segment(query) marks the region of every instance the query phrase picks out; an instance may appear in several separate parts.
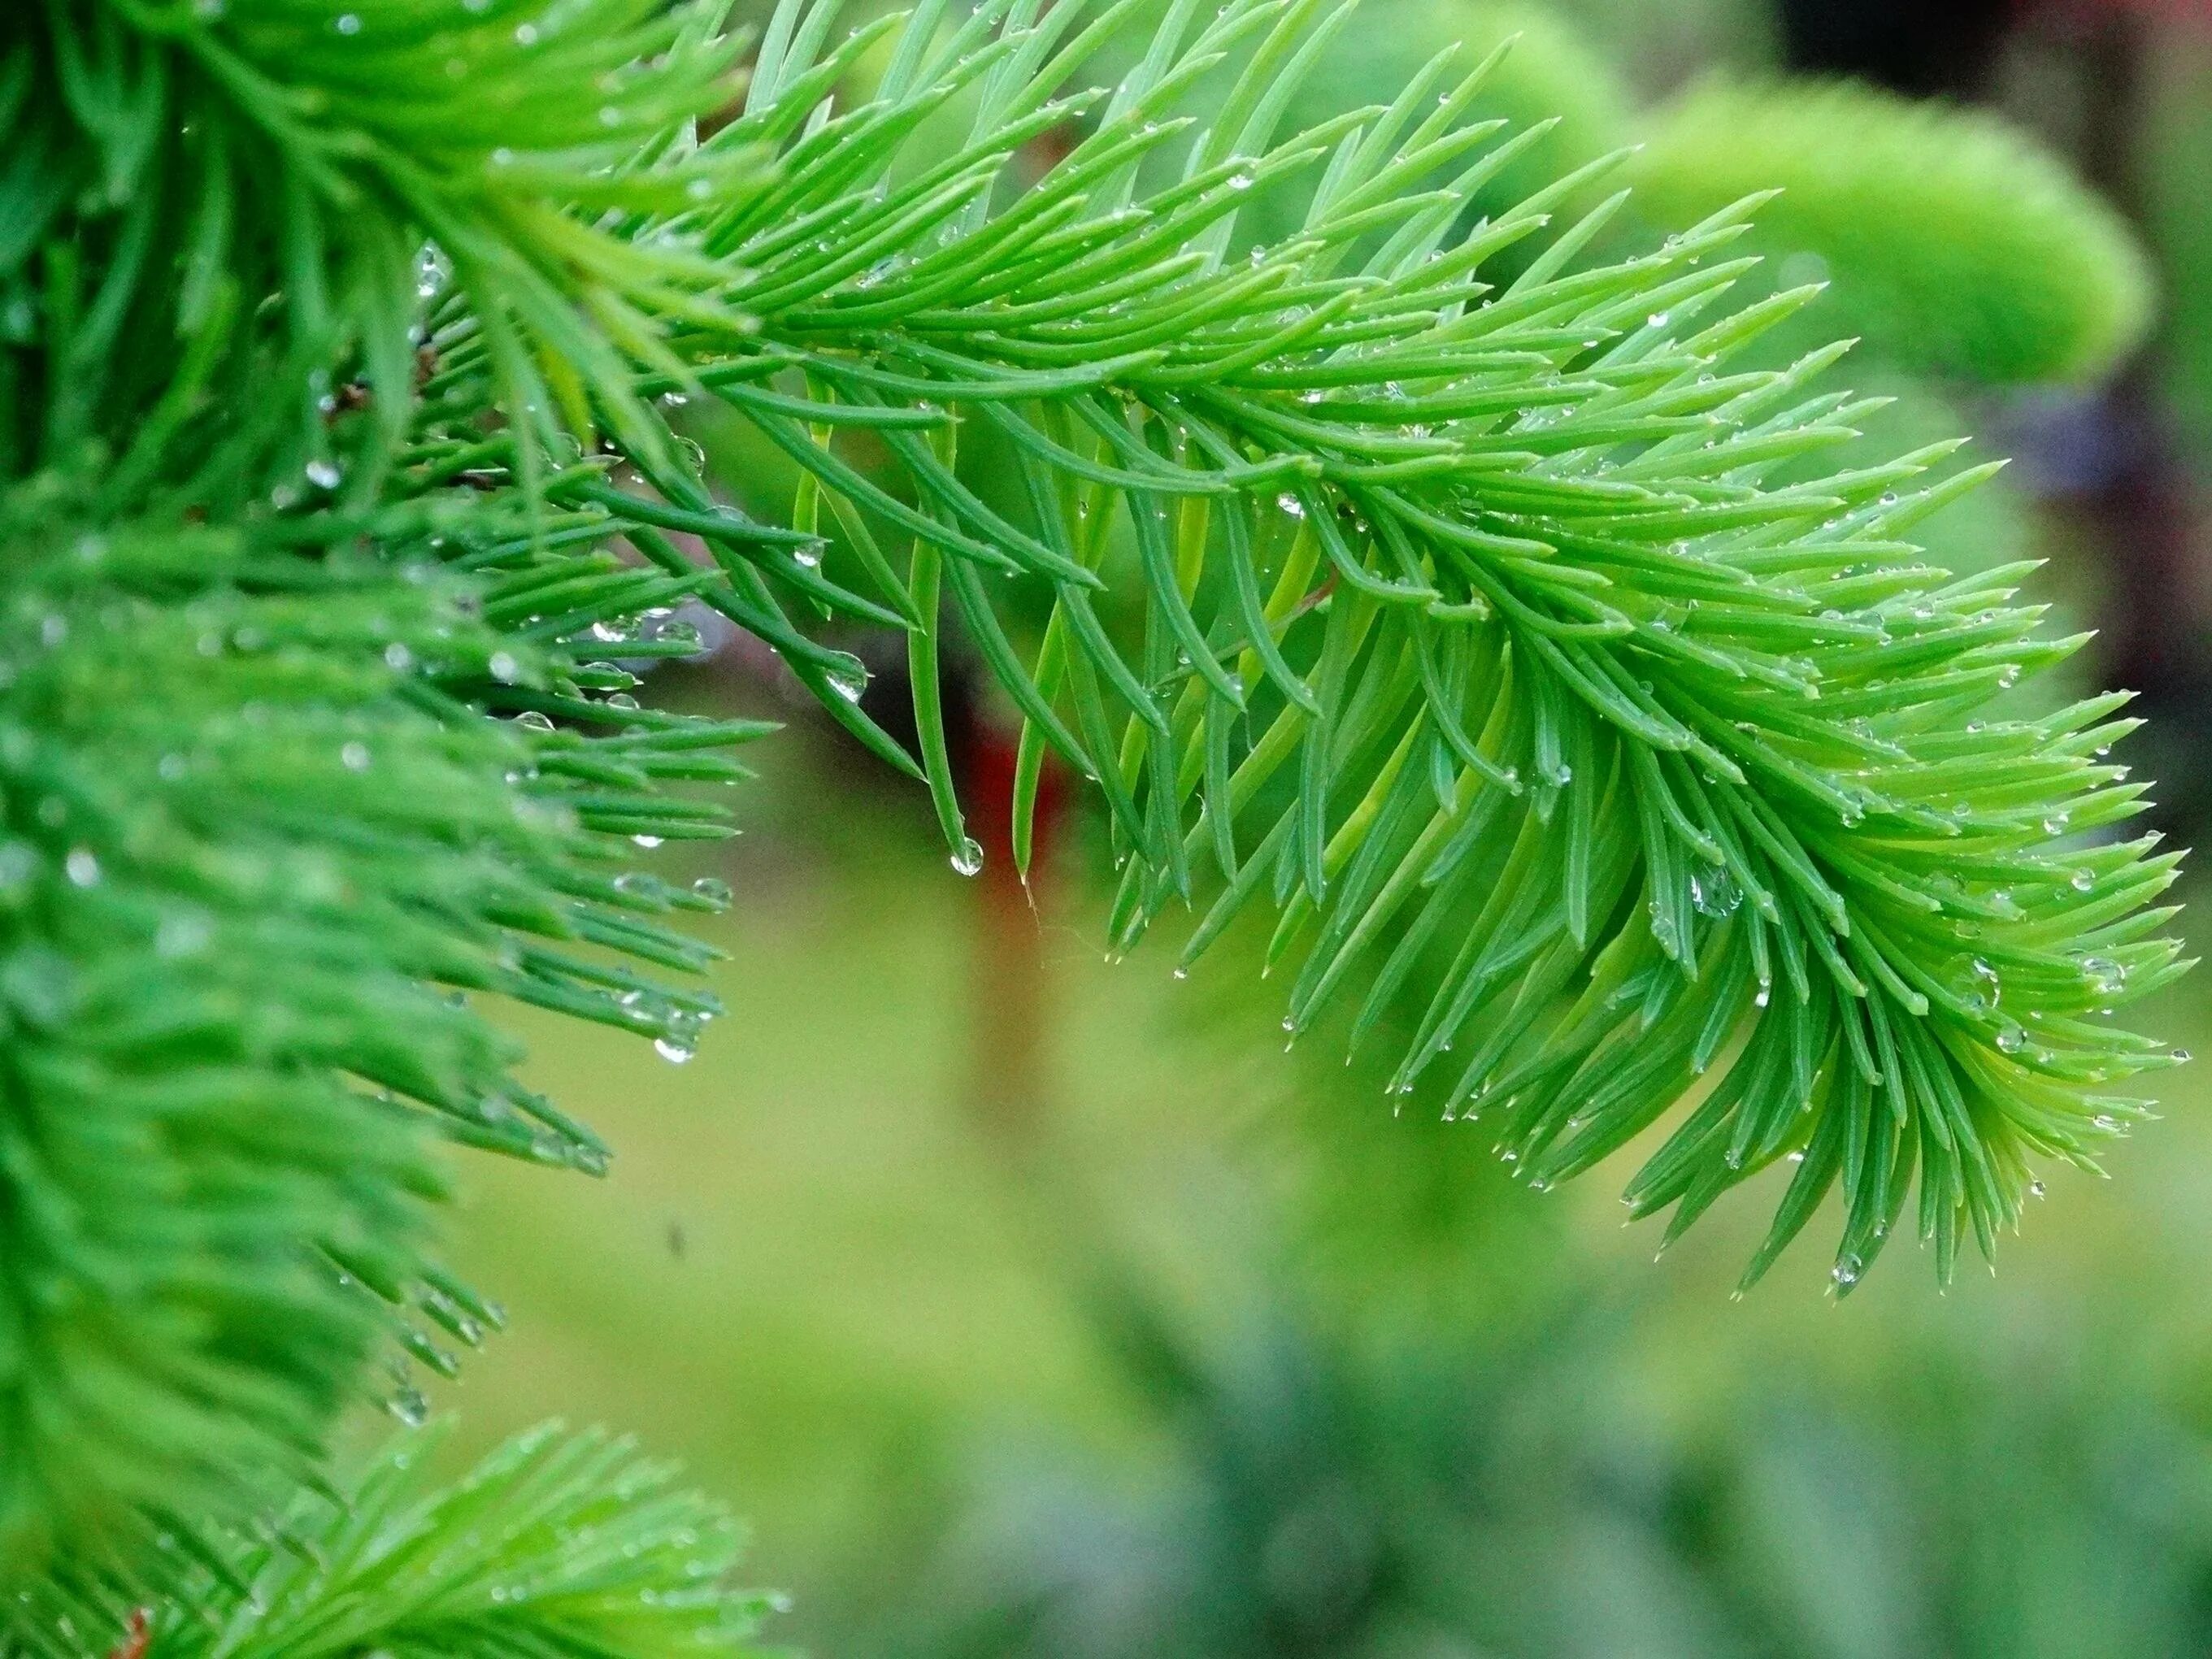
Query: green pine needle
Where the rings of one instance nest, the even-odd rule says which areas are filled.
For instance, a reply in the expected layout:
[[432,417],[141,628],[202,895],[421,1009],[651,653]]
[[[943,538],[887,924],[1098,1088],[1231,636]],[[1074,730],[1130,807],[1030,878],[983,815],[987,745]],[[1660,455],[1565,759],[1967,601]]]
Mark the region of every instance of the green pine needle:
[[152,1583],[65,1570],[15,1605],[4,1626],[10,1652],[56,1659],[137,1648],[149,1659],[344,1659],[375,1652],[398,1659],[507,1659],[521,1654],[595,1659],[656,1659],[669,1653],[762,1654],[750,1638],[780,1600],[732,1583],[743,1531],[722,1507],[679,1486],[674,1468],[641,1460],[629,1442],[548,1423],[514,1437],[447,1486],[425,1478],[441,1436],[413,1434],[390,1446],[336,1492],[300,1496],[243,1533],[163,1534],[149,1551],[161,1565]]

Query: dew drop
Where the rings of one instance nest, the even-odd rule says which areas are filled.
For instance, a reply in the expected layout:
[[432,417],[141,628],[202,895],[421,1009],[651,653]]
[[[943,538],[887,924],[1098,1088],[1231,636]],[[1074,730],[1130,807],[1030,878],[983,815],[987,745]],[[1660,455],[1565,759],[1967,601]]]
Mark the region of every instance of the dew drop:
[[689,1062],[694,1056],[696,1050],[693,1045],[673,1035],[665,1035],[655,1039],[654,1048],[662,1059],[673,1065],[682,1065]]
[[964,837],[960,848],[951,855],[949,861],[951,868],[963,877],[974,877],[981,871],[984,862],[984,850],[980,842],[971,837]]
[[101,870],[96,856],[88,849],[80,847],[70,850],[65,857],[64,867],[68,878],[72,884],[81,889],[88,889],[97,885],[101,878]]
[[309,483],[324,490],[336,489],[343,480],[343,474],[339,467],[327,459],[318,459],[307,463],[304,470],[304,475]]
[[403,1386],[390,1397],[386,1403],[391,1414],[410,1428],[420,1428],[427,1422],[429,1413],[428,1402],[421,1391],[411,1386]]
[[362,773],[368,769],[371,763],[371,755],[366,744],[356,740],[346,743],[341,749],[340,757],[342,763],[347,770],[356,773]]

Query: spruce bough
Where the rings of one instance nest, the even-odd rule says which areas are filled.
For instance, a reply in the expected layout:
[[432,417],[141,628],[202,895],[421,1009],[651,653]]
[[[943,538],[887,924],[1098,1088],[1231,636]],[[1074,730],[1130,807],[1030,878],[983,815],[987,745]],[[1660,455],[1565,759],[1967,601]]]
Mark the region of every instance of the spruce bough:
[[[0,21],[0,1542],[21,1645],[70,1651],[153,1606],[152,1651],[269,1652],[327,1630],[332,1652],[658,1652],[679,1608],[702,1644],[741,1646],[754,1615],[689,1508],[591,1438],[530,1440],[453,1495],[349,1500],[322,1470],[332,1422],[364,1395],[420,1414],[412,1366],[449,1372],[499,1311],[438,1263],[433,1222],[454,1143],[598,1173],[607,1149],[514,1078],[501,998],[569,1012],[687,1051],[720,1007],[693,977],[712,956],[673,924],[727,897],[633,869],[633,845],[726,834],[728,813],[686,785],[734,781],[755,726],[641,708],[628,666],[696,647],[670,611],[696,600],[768,643],[833,720],[929,789],[957,868],[977,860],[951,781],[933,667],[955,639],[994,672],[1024,718],[1015,849],[1049,754],[1097,784],[1120,868],[1115,944],[1194,903],[1194,958],[1249,904],[1273,905],[1294,1032],[1342,1006],[1353,1032],[1412,1031],[1393,1090],[1482,1127],[1535,1186],[1581,1171],[1662,1119],[1674,1128],[1628,1191],[1678,1232],[1729,1188],[1782,1159],[1794,1168],[1753,1278],[1838,1190],[1845,1289],[1899,1228],[1930,1239],[1938,1273],[2014,1221],[2041,1161],[2084,1164],[2146,1109],[2130,1080],[2179,1057],[2106,1018],[2180,969],[2158,904],[2177,858],[2118,834],[2144,794],[2106,751],[2129,727],[2115,695],[2044,713],[2014,688],[2075,650],[2012,597],[2025,565],[1957,580],[1923,560],[1913,527],[1986,475],[1939,448],[1839,471],[1821,464],[1874,406],[1818,383],[1841,349],[1760,367],[1755,343],[1812,294],[1727,306],[1754,198],[1625,257],[1600,257],[1619,195],[1575,217],[1607,161],[1472,224],[1464,204],[1538,137],[1462,119],[1489,66],[1431,62],[1391,105],[1279,133],[1292,91],[1354,13],[1318,0],[1177,0],[1116,84],[1084,76],[1142,3],[942,3],[841,33],[836,0],[781,3],[752,50],[712,6],[600,0],[36,0]],[[712,401],[797,483],[775,514],[717,498],[675,411]],[[902,631],[916,666],[917,756],[860,707],[861,663],[824,637],[858,625]],[[519,1505],[483,1579],[387,1565],[396,1542],[495,1498]],[[1250,246],[1239,210],[1288,202],[1295,234]],[[605,1542],[638,1569],[606,1593]]]

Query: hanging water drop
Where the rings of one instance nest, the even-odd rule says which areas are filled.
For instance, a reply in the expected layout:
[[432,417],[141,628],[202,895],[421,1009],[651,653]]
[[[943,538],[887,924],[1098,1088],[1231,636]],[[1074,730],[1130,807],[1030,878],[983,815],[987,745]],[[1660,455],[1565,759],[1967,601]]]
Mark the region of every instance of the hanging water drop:
[[2122,964],[2110,958],[2090,957],[2083,959],[2081,967],[2093,991],[2101,997],[2109,997],[2118,994],[2124,985],[2125,969]]
[[427,1422],[429,1413],[428,1402],[419,1389],[405,1384],[397,1390],[386,1402],[392,1415],[410,1428],[420,1428]]
[[951,854],[949,863],[955,872],[963,877],[974,877],[982,870],[985,858],[984,850],[981,843],[972,837],[963,837],[961,847]]

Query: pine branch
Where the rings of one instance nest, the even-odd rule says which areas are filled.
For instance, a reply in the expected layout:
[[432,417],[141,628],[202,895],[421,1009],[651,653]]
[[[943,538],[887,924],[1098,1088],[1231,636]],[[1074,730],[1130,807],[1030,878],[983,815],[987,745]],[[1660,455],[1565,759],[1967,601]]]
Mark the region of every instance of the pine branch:
[[[1327,33],[1310,5],[1175,7],[1152,54],[1108,95],[1060,90],[1086,15],[1014,3],[954,27],[924,5],[875,96],[844,112],[817,103],[774,206],[702,218],[703,245],[748,274],[732,298],[761,319],[757,346],[698,378],[808,474],[802,495],[842,500],[854,558],[895,610],[943,584],[960,622],[1029,717],[1024,784],[1048,746],[1104,784],[1126,867],[1115,931],[1126,945],[1215,863],[1222,883],[1189,955],[1263,890],[1285,907],[1275,952],[1301,960],[1288,1025],[1310,1024],[1370,961],[1363,1027],[1409,985],[1425,1009],[1396,1088],[1435,1076],[1447,1114],[1486,1115],[1535,1183],[1580,1171],[1682,1103],[1688,1115],[1629,1189],[1639,1212],[1674,1205],[1677,1231],[1729,1187],[1783,1158],[1800,1166],[1753,1277],[1838,1184],[1847,1209],[1835,1279],[1853,1283],[1920,1191],[1917,1220],[1945,1276],[1968,1229],[1985,1250],[2015,1218],[2036,1158],[2081,1162],[2142,1110],[2123,1085],[2171,1057],[2100,1018],[2176,972],[2174,945],[2151,937],[2174,858],[2114,836],[2142,794],[2103,753],[2129,727],[2109,697],[2030,719],[1988,706],[2080,643],[2039,638],[2012,568],[1961,581],[1922,562],[1911,528],[1984,472],[1942,471],[1950,446],[1824,477],[1817,463],[1871,408],[1809,386],[1832,350],[1779,372],[1730,370],[1729,358],[1811,297],[1792,291],[1731,315],[1715,304],[1749,264],[1726,256],[1755,201],[1721,210],[1650,253],[1595,270],[1574,264],[1617,201],[1571,225],[1503,292],[1481,286],[1484,260],[1539,226],[1565,185],[1461,235],[1458,204],[1514,148],[1456,123],[1483,76],[1418,81],[1393,107],[1271,143],[1279,90]],[[1241,203],[1318,171],[1296,241],[1230,259]],[[994,573],[1051,584],[1054,621],[1033,662],[1017,660],[985,578]],[[1023,486],[1026,513],[986,495],[951,465],[951,434],[908,430],[899,412],[956,422]],[[1066,155],[1004,206],[996,182],[1045,124],[1073,129]],[[1233,60],[1238,88],[1199,127],[1173,112],[1199,76]],[[927,584],[890,580],[872,525],[929,549]],[[862,423],[904,477],[898,489],[844,459],[836,433]],[[927,112],[972,110],[969,141],[906,158]],[[1145,602],[1133,653],[1101,620],[1094,595],[1109,584]],[[772,373],[806,393],[804,411],[755,390]],[[949,778],[934,768],[941,815],[961,847]],[[787,5],[771,39],[830,13]],[[1403,191],[1449,166],[1452,189]]]
[[7,1627],[10,1652],[74,1659],[112,1638],[137,1659],[301,1659],[385,1652],[396,1659],[468,1659],[526,1654],[642,1659],[674,1651],[757,1654],[751,1638],[776,1599],[732,1584],[742,1530],[721,1506],[678,1486],[672,1468],[641,1461],[628,1443],[548,1424],[515,1437],[449,1486],[425,1480],[437,1437],[410,1436],[387,1449],[337,1493],[298,1498],[251,1534],[170,1533],[155,1553],[167,1564],[155,1586],[65,1570],[13,1607]]
[[[0,637],[0,995],[4,1000],[0,1358],[0,1570],[20,1583],[48,1561],[126,1555],[146,1526],[236,1514],[277,1470],[307,1478],[334,1417],[363,1394],[420,1416],[413,1366],[449,1374],[498,1310],[437,1265],[426,1206],[447,1190],[442,1139],[597,1174],[609,1157],[598,1138],[514,1080],[517,1048],[484,1016],[503,997],[612,1024],[687,1054],[719,1003],[656,978],[696,971],[714,954],[666,923],[726,902],[719,883],[680,890],[623,865],[632,843],[727,834],[727,813],[678,787],[744,776],[720,750],[766,728],[642,710],[624,662],[696,650],[667,615],[706,578],[642,571],[577,534],[559,499],[487,489],[471,453],[439,452],[439,489],[392,489],[392,467],[418,423],[423,266],[419,214],[537,225],[543,242],[501,267],[507,306],[576,238],[512,191],[454,180],[465,123],[416,134],[443,149],[394,157],[410,99],[347,95],[344,58],[295,46],[319,9],[55,6],[7,18],[9,234],[0,276],[21,327],[6,354],[0,537],[9,573]],[[515,93],[531,86],[512,9],[432,45]],[[570,71],[594,76],[676,40],[653,8],[604,9],[598,52],[570,55]],[[684,86],[708,97],[735,45],[691,29]],[[605,93],[631,128],[661,123],[672,82]],[[547,145],[580,139],[573,88],[558,110],[507,125]],[[679,176],[665,199],[738,172],[716,163]],[[617,151],[568,158],[576,179],[599,174]],[[478,429],[472,445],[512,459],[512,438]]]
[[[678,890],[611,862],[610,836],[721,835],[724,816],[701,802],[659,795],[659,779],[738,775],[705,747],[751,733],[584,700],[568,648],[501,631],[515,579],[485,583],[229,532],[125,526],[85,533],[81,501],[39,502],[25,485],[0,523],[14,595],[1,642],[0,787],[11,809],[0,847],[0,969],[7,1024],[6,1365],[11,1453],[0,1481],[0,1537],[25,1553],[62,1517],[104,1525],[138,1502],[190,1512],[241,1468],[306,1463],[375,1346],[450,1372],[449,1340],[473,1345],[495,1315],[430,1259],[422,1202],[446,1190],[434,1137],[592,1172],[605,1168],[605,1147],[511,1077],[518,1050],[461,997],[494,995],[560,1009],[686,1046],[719,1005],[702,991],[668,992],[604,957],[610,949],[659,968],[696,969],[712,954],[662,924],[672,913],[715,908],[720,891]],[[552,558],[581,617],[636,602],[638,578],[606,560]],[[464,700],[520,712],[513,722],[483,720]]]

